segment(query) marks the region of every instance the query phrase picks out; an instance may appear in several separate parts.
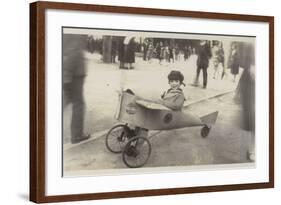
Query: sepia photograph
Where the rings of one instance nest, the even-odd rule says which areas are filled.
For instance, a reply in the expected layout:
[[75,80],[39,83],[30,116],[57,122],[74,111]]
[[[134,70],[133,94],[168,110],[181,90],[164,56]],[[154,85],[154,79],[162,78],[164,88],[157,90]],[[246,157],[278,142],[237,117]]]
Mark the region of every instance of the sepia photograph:
[[255,167],[255,36],[246,36],[200,33],[176,33],[161,31],[143,31],[88,28],[62,27],[62,112],[63,177],[74,176],[109,174],[136,173],[171,171],[179,169],[222,169],[250,167]]
[[35,202],[53,202],[182,194],[266,188],[274,188],[274,16],[265,16],[147,8],[47,2],[35,2],[30,5],[30,60],[30,188],[31,200]]

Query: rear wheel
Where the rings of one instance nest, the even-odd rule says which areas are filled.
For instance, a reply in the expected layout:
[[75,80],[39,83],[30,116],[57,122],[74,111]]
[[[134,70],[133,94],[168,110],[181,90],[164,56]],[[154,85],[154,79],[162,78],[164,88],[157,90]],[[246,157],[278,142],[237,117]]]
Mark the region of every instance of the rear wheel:
[[201,132],[201,136],[204,138],[206,138],[209,134],[211,127],[208,127],[206,124],[203,128],[202,126]]
[[126,145],[123,151],[122,157],[123,159],[123,161],[126,165],[127,166],[131,168],[136,168],[141,167],[146,163],[150,156],[151,152],[151,145],[148,139],[144,137],[138,136],[131,138]]
[[112,152],[115,153],[121,153],[123,150],[125,146],[128,141],[129,135],[129,127],[125,125],[120,124],[115,126],[110,129],[106,136],[106,141],[105,141],[107,149]]

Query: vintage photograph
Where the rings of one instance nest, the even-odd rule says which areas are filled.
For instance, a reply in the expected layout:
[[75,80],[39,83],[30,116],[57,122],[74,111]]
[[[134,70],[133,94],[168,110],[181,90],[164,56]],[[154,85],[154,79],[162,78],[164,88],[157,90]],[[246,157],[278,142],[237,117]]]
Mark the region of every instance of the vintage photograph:
[[62,117],[63,177],[71,176],[92,175],[106,173],[121,173],[125,170],[132,172],[142,170],[158,171],[192,167],[196,169],[205,166],[216,169],[216,165],[224,165],[228,168],[235,167],[255,166],[255,36],[240,36],[223,34],[189,33],[176,33],[161,31],[142,31],[87,28],[62,27]]

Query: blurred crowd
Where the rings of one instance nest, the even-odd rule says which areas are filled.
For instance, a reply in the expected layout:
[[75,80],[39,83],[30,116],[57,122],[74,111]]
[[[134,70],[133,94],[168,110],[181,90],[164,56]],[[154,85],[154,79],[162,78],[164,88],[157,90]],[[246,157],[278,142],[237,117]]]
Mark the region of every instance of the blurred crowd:
[[163,65],[168,66],[175,62],[186,61],[192,56],[197,56],[197,64],[196,77],[194,81],[194,85],[198,85],[199,80],[198,79],[202,69],[203,81],[203,88],[207,88],[208,71],[213,79],[223,79],[227,73],[225,69],[229,69],[232,76],[232,80],[234,83],[237,79],[241,65],[245,63],[239,61],[244,61],[243,56],[245,52],[245,45],[246,43],[234,41],[206,40],[190,39],[176,39],[154,38],[144,38],[132,36],[104,36],[97,38],[91,35],[88,35],[87,40],[87,50],[91,53],[99,53],[103,62],[106,63],[119,63],[119,69],[134,69],[135,59],[136,57],[140,57],[141,59],[149,64],[156,60],[158,61],[159,65]]

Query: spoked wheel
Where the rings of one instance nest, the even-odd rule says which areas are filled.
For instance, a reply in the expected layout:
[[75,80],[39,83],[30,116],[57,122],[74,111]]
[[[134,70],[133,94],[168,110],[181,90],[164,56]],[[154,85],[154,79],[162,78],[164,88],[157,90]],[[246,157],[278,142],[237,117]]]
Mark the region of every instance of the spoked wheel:
[[206,124],[203,128],[202,126],[201,132],[201,136],[204,138],[206,138],[209,134],[211,127],[208,127]]
[[108,150],[114,153],[121,153],[123,150],[125,146],[128,141],[129,135],[129,130],[128,126],[120,124],[115,126],[110,129],[106,136],[106,146]]
[[123,161],[126,165],[127,166],[131,168],[136,168],[141,167],[146,163],[150,156],[151,152],[151,145],[148,139],[144,137],[138,136],[131,138],[126,145],[123,151],[122,157],[123,159]]

